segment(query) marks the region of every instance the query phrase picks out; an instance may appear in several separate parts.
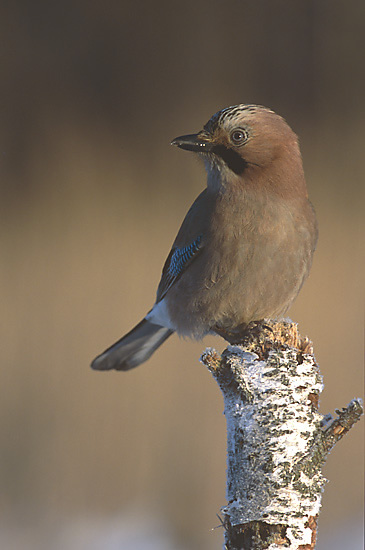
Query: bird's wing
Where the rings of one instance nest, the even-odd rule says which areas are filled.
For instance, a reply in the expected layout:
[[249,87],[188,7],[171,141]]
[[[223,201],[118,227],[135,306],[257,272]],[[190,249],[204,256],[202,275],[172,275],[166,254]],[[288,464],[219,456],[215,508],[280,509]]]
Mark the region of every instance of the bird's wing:
[[165,296],[168,291],[180,278],[191,263],[200,255],[205,243],[205,236],[209,229],[210,219],[215,200],[214,196],[205,189],[197,198],[192,205],[186,215],[180,228],[163,268],[161,279],[157,292],[156,303],[160,302]]
[[170,288],[179,279],[186,269],[202,250],[203,246],[203,234],[197,236],[197,238],[185,246],[173,246],[168,256],[163,268],[161,280],[158,288],[156,304],[157,303],[162,300]]

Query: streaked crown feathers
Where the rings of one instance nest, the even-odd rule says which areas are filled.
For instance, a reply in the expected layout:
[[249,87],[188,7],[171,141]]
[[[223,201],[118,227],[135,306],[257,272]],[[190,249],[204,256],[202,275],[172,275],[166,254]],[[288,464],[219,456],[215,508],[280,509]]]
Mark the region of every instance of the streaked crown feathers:
[[248,113],[253,114],[260,112],[265,112],[275,114],[275,112],[270,109],[260,105],[248,104],[238,104],[238,105],[227,107],[215,113],[205,125],[204,130],[212,134],[214,131],[226,121],[238,118],[240,114]]

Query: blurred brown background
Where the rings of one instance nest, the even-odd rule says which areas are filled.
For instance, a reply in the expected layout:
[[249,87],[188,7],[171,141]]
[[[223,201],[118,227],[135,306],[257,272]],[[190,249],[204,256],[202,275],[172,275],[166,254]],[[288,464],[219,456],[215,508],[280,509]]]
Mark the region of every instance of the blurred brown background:
[[[194,156],[168,146],[174,136],[196,131],[220,108],[241,102],[266,104],[284,116],[300,137],[309,190],[320,222],[320,239],[312,272],[290,315],[312,339],[326,384],[320,411],[328,413],[362,394],[364,150],[364,2],[245,0],[126,1],[88,2],[80,0],[57,2],[2,2],[0,10],[0,166],[1,206],[0,259],[2,360],[0,394],[0,547],[26,549],[133,548],[160,548],[220,549],[224,536],[215,514],[225,502],[225,426],[221,394],[198,357],[208,344],[223,350],[224,340],[210,338],[199,344],[172,337],[148,363],[127,374],[91,372],[89,361],[139,321],[153,302],[162,266],[185,212],[204,185],[204,169]],[[324,548],[328,533],[355,525],[362,513],[362,426],[357,425],[332,453],[324,472],[330,480],[324,496],[318,549]],[[146,529],[146,537],[132,538]]]

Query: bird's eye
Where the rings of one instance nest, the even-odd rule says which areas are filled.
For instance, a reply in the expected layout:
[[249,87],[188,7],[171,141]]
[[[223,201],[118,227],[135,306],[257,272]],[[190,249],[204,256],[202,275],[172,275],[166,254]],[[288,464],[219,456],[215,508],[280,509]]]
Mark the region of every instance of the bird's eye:
[[244,143],[247,139],[248,137],[247,132],[243,129],[240,128],[238,129],[233,130],[230,136],[232,141],[235,145],[240,145]]

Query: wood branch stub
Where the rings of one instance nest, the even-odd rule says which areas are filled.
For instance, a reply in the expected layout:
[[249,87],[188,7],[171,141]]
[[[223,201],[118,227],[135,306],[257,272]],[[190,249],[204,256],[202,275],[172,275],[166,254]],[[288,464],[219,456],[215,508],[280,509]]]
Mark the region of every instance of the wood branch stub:
[[320,471],[329,451],[362,415],[361,401],[355,399],[334,418],[318,414],[319,395],[323,388],[322,379],[314,357],[311,341],[299,335],[297,325],[286,321],[277,323],[266,319],[263,323],[254,323],[243,336],[240,343],[228,346],[221,356],[214,350],[208,348],[201,358],[219,384],[224,397],[227,432],[227,504],[221,510],[224,520],[226,550],[276,550],[280,548],[295,550],[311,550],[315,548],[318,517],[325,480]]

